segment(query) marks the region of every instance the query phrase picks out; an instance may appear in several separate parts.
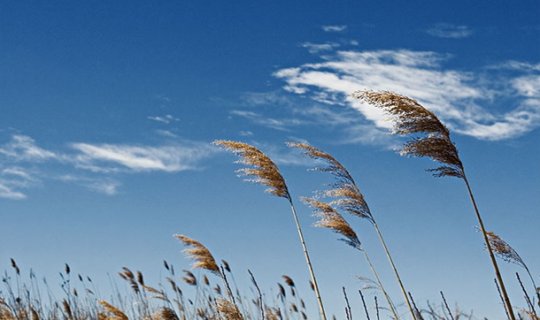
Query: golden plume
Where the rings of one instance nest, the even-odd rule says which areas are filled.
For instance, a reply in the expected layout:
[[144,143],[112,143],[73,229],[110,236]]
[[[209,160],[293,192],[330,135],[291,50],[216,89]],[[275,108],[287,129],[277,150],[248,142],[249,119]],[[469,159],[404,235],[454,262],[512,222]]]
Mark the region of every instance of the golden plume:
[[107,319],[116,320],[128,320],[128,317],[121,310],[104,300],[100,300],[99,302],[108,313],[112,314],[112,317],[107,317]]
[[223,317],[226,320],[243,320],[244,318],[238,309],[235,304],[234,304],[228,300],[223,299],[219,298],[216,302],[218,311]]
[[290,199],[290,196],[285,181],[278,168],[272,160],[257,148],[248,144],[234,141],[216,140],[213,143],[226,149],[236,154],[241,158],[238,162],[252,167],[238,169],[237,171],[241,176],[252,177],[255,179],[247,179],[247,181],[258,183],[269,187],[266,191],[279,197]]
[[320,219],[315,224],[316,227],[327,228],[343,236],[341,240],[353,247],[361,250],[361,244],[355,232],[344,218],[330,205],[312,198],[302,198],[303,201],[314,209],[314,214]]
[[487,231],[488,238],[491,246],[496,254],[504,260],[510,262],[515,263],[527,269],[528,269],[524,262],[517,252],[505,241],[495,233],[490,231]]
[[178,235],[178,234],[173,236],[182,242],[189,248],[185,248],[184,253],[195,261],[192,268],[198,268],[205,269],[214,273],[221,276],[220,270],[214,258],[209,250],[203,245],[199,242],[184,235]]
[[382,109],[392,116],[394,124],[394,133],[401,135],[418,135],[405,143],[401,153],[403,155],[409,155],[419,157],[428,157],[444,165],[430,170],[436,176],[451,176],[462,178],[464,174],[462,162],[459,157],[457,149],[451,140],[448,128],[438,119],[436,115],[421,105],[416,100],[388,91],[358,91],[353,93],[353,97],[373,105]]
[[325,163],[324,166],[315,167],[314,170],[329,173],[336,177],[337,182],[331,185],[332,188],[323,192],[326,197],[337,198],[330,203],[348,212],[361,218],[365,218],[372,222],[374,221],[368,205],[364,197],[359,188],[356,184],[352,176],[344,166],[336,159],[331,155],[317,148],[305,143],[288,142],[287,145],[294,148],[301,149],[305,154],[311,158]]

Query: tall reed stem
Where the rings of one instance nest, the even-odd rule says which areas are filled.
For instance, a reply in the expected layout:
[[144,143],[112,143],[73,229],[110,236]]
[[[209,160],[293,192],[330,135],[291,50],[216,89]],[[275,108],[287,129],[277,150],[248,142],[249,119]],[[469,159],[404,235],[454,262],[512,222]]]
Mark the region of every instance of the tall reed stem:
[[326,314],[324,308],[316,278],[314,273],[313,268],[306,244],[304,238],[303,234],[297,213],[294,205],[291,199],[289,197],[289,201],[294,221],[295,221],[296,227],[302,247],[306,262],[309,270],[311,281],[312,281],[317,300],[320,314],[322,320],[327,320]]
[[508,314],[511,320],[516,320],[513,310],[509,297],[500,272],[499,267],[494,254],[491,246],[489,240],[484,224],[483,220],[481,216],[470,185],[463,169],[463,179],[466,185],[470,198],[473,205],[480,228],[482,232],[483,236],[494,270],[495,270],[496,278],[500,288],[502,297]]
[[361,250],[364,254],[366,261],[367,261],[370,268],[375,277],[377,282],[383,293],[386,299],[390,309],[396,320],[399,319],[397,312],[393,303],[385,289],[381,281],[377,271],[375,270],[374,265],[373,265],[369,256],[365,250]]
[[392,258],[383,236],[377,224],[373,218],[372,220],[373,226],[374,226],[380,241],[381,241],[387,257],[390,263],[399,284],[401,290],[406,302],[412,317],[412,319],[416,320],[417,318],[415,312],[408,296],[405,288],[398,271]]

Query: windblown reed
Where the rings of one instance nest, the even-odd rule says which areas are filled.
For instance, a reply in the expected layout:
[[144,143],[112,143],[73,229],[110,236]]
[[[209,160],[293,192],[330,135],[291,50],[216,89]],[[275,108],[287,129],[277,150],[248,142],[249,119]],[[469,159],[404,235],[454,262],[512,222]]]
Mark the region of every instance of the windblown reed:
[[[398,282],[404,298],[413,319],[416,319],[416,314],[413,309],[403,282],[391,255],[385,240],[379,227],[364,197],[352,176],[346,168],[336,159],[331,155],[321,150],[306,143],[295,143],[291,142],[287,144],[291,147],[301,149],[307,157],[324,162],[324,166],[315,167],[314,170],[324,172],[328,172],[336,178],[336,182],[332,184],[330,189],[322,192],[323,196],[329,197],[335,199],[329,203],[338,207],[353,215],[368,221],[373,225]],[[374,274],[377,274],[371,263],[371,261],[365,250],[363,250],[366,258]],[[387,294],[385,294],[391,307],[392,308],[391,302]],[[392,311],[397,319],[397,314],[394,309]],[[380,280],[378,278],[379,285],[383,288]]]
[[450,137],[450,133],[447,127],[439,120],[435,114],[419,104],[416,100],[388,91],[358,91],[353,93],[353,97],[382,109],[390,115],[394,123],[394,133],[400,135],[415,136],[403,146],[401,154],[407,156],[428,157],[442,165],[430,170],[436,177],[450,176],[459,178],[464,181],[478,221],[495,273],[508,314],[511,320],[515,320],[514,311],[501,275],[483,220],[481,216],[457,149]]
[[362,246],[360,241],[356,233],[340,213],[335,210],[330,204],[319,201],[313,198],[303,198],[303,201],[314,208],[315,215],[319,217],[319,219],[315,224],[316,227],[327,228],[343,236],[342,241],[363,253],[366,260],[372,272],[376,279],[377,287],[381,290],[387,301],[389,308],[392,313],[394,319],[399,319],[395,306],[382,283],[378,273],[375,268],[366,250]]
[[325,320],[327,319],[318,285],[300,223],[296,210],[289,192],[286,183],[277,166],[268,156],[255,147],[246,143],[233,141],[218,140],[213,143],[234,153],[240,157],[239,163],[244,164],[251,167],[243,168],[236,171],[241,175],[253,178],[247,180],[268,186],[267,192],[280,197],[286,198],[290,204],[291,210],[308,269],[314,288],[321,318]]

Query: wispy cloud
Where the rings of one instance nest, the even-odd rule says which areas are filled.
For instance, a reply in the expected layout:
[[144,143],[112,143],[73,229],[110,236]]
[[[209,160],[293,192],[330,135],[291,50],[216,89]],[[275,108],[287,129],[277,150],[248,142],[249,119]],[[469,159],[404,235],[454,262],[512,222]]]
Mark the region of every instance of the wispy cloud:
[[106,195],[111,196],[116,195],[121,184],[119,181],[106,177],[90,177],[77,175],[67,174],[61,176],[56,179],[66,183],[71,183],[75,184],[80,185],[92,191]]
[[320,27],[322,28],[322,30],[326,32],[342,32],[346,30],[347,28],[347,26],[345,25],[324,25]]
[[310,53],[315,54],[326,51],[329,51],[334,49],[340,46],[339,44],[335,43],[319,43],[305,42],[301,44],[301,46],[307,49]]
[[230,114],[247,119],[254,123],[265,127],[272,128],[278,130],[285,131],[289,131],[290,127],[305,124],[302,120],[295,118],[275,118],[269,117],[260,113],[244,110],[231,110]]
[[128,145],[75,143],[70,146],[80,152],[73,157],[76,165],[82,168],[97,171],[115,171],[123,169],[128,169],[135,172],[148,171],[153,171],[176,172],[196,169],[199,161],[211,155],[216,150],[210,144],[204,143],[190,143],[160,146]]
[[107,195],[116,195],[121,184],[116,177],[122,174],[157,171],[172,173],[188,170],[200,170],[200,162],[218,151],[210,143],[186,141],[156,145],[108,144],[70,143],[71,149],[52,151],[39,146],[33,138],[20,134],[16,134],[11,136],[8,142],[0,146],[0,198],[19,200],[26,198],[26,190],[39,184],[54,181],[60,181],[80,185],[90,190]]
[[[326,54],[324,62],[304,64],[300,66],[278,70],[274,75],[285,82],[284,88],[288,91],[299,95],[308,96],[317,101],[328,104],[349,106],[360,112],[369,121],[362,125],[373,123],[378,128],[387,128],[391,125],[380,110],[361,103],[349,96],[352,92],[362,89],[389,90],[413,97],[438,114],[455,132],[487,140],[499,140],[515,137],[534,129],[540,125],[540,111],[537,95],[539,89],[538,74],[529,74],[525,77],[516,77],[506,80],[513,89],[509,92],[497,92],[497,84],[487,82],[478,74],[458,70],[444,69],[442,63],[450,57],[433,52],[425,52],[405,50],[379,50],[377,51],[339,51],[330,57]],[[500,95],[513,99],[514,109],[498,112],[479,106],[492,103]]]
[[11,137],[11,141],[4,145],[0,147],[0,154],[13,160],[20,161],[42,161],[52,159],[57,157],[56,153],[51,152],[36,145],[35,141],[31,138],[27,136],[17,134],[12,136]]
[[14,200],[21,200],[26,198],[27,196],[23,193],[19,191],[17,191],[13,189],[0,180],[0,198],[2,198]]
[[444,38],[458,39],[470,37],[474,33],[468,26],[462,25],[457,25],[445,23],[439,23],[427,29],[425,32],[430,35],[435,37]]
[[179,121],[179,119],[169,114],[162,116],[152,116],[146,117],[150,120],[163,123],[166,124]]

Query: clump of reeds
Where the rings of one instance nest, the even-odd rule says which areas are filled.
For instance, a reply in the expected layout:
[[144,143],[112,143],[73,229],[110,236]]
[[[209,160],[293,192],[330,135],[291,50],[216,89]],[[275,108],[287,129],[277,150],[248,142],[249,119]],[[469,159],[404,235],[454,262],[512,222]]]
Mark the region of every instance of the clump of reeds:
[[406,156],[427,157],[441,164],[440,166],[430,170],[436,177],[450,176],[462,179],[465,183],[489,254],[502,295],[506,310],[511,320],[515,320],[514,312],[496,260],[494,255],[494,251],[490,243],[483,219],[478,208],[455,144],[451,141],[449,129],[440,121],[436,115],[413,99],[393,92],[385,91],[360,91],[353,93],[353,97],[382,109],[390,115],[394,125],[394,133],[399,135],[412,136],[413,138],[404,145],[401,154]]
[[234,153],[240,157],[239,163],[247,165],[247,168],[242,168],[237,171],[242,175],[249,177],[248,181],[259,183],[269,187],[267,191],[275,196],[286,198],[290,204],[291,210],[306,261],[308,269],[313,285],[319,308],[319,312],[322,319],[326,320],[326,316],[320,292],[315,275],[305,240],[303,234],[300,222],[286,183],[277,166],[269,157],[257,148],[246,143],[234,141],[218,140],[213,143]]

